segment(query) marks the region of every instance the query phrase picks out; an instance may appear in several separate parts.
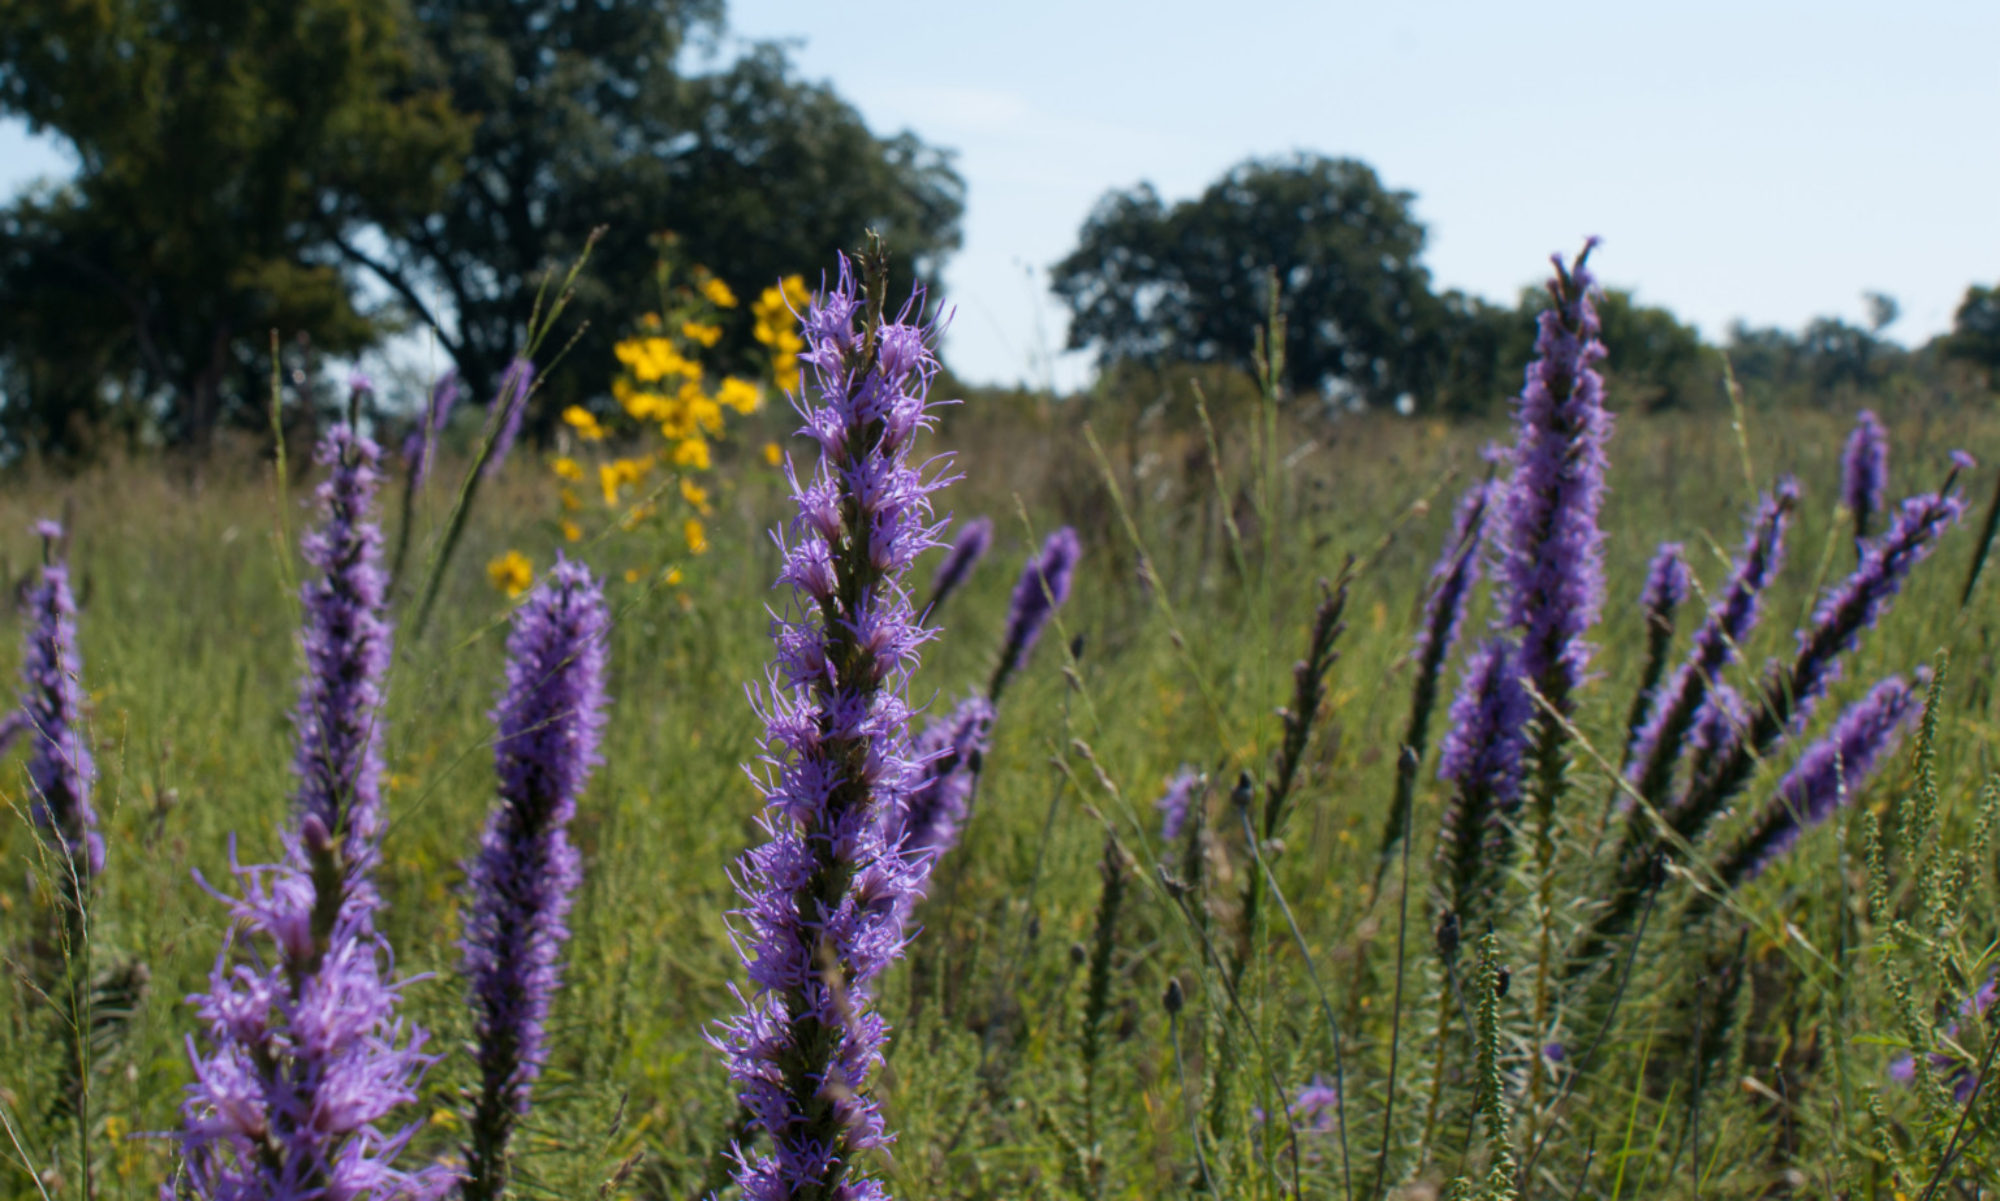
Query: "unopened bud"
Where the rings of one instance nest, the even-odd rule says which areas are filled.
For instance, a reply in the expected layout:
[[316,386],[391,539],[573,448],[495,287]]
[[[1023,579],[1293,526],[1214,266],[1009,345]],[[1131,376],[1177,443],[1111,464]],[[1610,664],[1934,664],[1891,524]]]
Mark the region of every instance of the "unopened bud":
[[1178,1015],[1184,1007],[1185,1000],[1182,986],[1177,977],[1170,977],[1166,987],[1163,999],[1164,1006],[1170,1015]]

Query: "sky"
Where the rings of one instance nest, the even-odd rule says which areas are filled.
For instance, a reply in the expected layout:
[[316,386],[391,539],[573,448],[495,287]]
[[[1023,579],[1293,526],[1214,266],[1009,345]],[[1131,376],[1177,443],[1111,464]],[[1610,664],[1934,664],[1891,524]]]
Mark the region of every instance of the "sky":
[[[1889,336],[1913,344],[1945,330],[1968,283],[2000,280],[2000,3],[1777,3],[1676,0],[1675,4],[1378,2],[1010,0],[1007,4],[892,0],[730,0],[732,38],[785,40],[805,77],[830,81],[880,133],[906,129],[952,150],[969,191],[962,249],[946,269],[947,300],[957,308],[944,350],[955,370],[978,382],[1077,385],[1090,370],[1086,355],[1061,353],[1066,325],[1046,278],[1101,195],[1150,180],[1168,200],[1190,197],[1238,161],[1308,151],[1365,160],[1393,187],[1414,192],[1434,281],[1504,302],[1540,277],[1548,255],[1602,236],[1594,262],[1605,282],[1667,307],[1719,340],[1733,319],[1795,328],[1818,314],[1864,320],[1864,291],[1888,292],[1903,308]],[[0,123],[0,193],[67,166],[59,153]]]

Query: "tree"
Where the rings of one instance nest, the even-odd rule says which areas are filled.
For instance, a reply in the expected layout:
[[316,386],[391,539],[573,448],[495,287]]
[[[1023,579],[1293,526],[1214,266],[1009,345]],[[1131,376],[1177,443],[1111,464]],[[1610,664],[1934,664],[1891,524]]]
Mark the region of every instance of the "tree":
[[[850,106],[824,86],[801,82],[778,49],[763,46],[707,75],[684,77],[676,64],[721,26],[720,0],[416,0],[417,25],[443,65],[454,108],[477,122],[462,172],[440,206],[374,209],[359,213],[386,234],[386,251],[348,237],[338,244],[347,261],[371,271],[430,323],[475,395],[489,396],[508,359],[518,352],[540,279],[552,264],[574,257],[595,227],[605,228],[571,309],[584,326],[576,361],[609,364],[611,341],[653,298],[651,235],[672,231],[687,259],[710,266],[739,295],[753,295],[785,274],[818,270],[875,226],[903,262],[933,278],[944,255],[957,246],[964,187],[945,156],[907,135],[878,139]],[[548,381],[537,419],[601,388],[601,378],[572,372]]]
[[1955,315],[1952,332],[1944,339],[1944,352],[1947,357],[1966,362],[1985,372],[1990,380],[2000,380],[2000,285],[1986,287],[1974,285],[1969,288]]
[[0,0],[0,106],[62,136],[74,149],[81,168],[68,187],[18,200],[0,223],[0,357],[5,360],[6,418],[16,446],[66,443],[116,395],[157,409],[168,440],[202,445],[220,421],[256,398],[264,332],[273,327],[307,330],[326,351],[353,350],[379,337],[395,316],[363,306],[351,272],[321,253],[363,207],[423,207],[446,185],[467,131],[440,93],[420,85],[421,47],[408,41],[401,0],[297,0],[278,6],[250,0],[102,0],[92,5]]
[[1386,189],[1371,168],[1359,161],[1301,154],[1289,159],[1240,163],[1195,199],[1167,206],[1148,183],[1103,197],[1082,228],[1076,249],[1053,268],[1053,289],[1071,310],[1070,348],[1095,347],[1104,358],[1249,364],[1266,302],[1266,280],[1275,269],[1281,310],[1287,320],[1286,383],[1294,390],[1379,405],[1426,393],[1445,315],[1429,289],[1429,273],[1418,263],[1426,233],[1411,211],[1412,193]]

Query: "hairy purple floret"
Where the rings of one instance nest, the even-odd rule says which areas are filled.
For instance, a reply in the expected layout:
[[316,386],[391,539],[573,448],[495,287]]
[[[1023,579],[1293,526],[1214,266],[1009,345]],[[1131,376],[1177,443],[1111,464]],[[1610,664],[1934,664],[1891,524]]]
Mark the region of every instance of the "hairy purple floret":
[[1853,516],[1857,539],[1866,536],[1872,517],[1883,509],[1888,477],[1888,439],[1886,430],[1874,412],[1865,408],[1857,416],[1856,425],[1845,445],[1842,460],[1842,502]]
[[1662,543],[1649,566],[1639,602],[1650,626],[1664,621],[1670,625],[1672,614],[1687,597],[1691,583],[1682,545],[1678,543]]
[[1747,724],[1749,717],[1747,706],[1740,693],[1728,684],[1718,683],[1712,687],[1704,698],[1693,722],[1687,738],[1692,771],[1698,774],[1714,756],[1730,751]]
[[907,853],[938,857],[955,846],[969,813],[981,761],[987,750],[995,712],[985,697],[974,695],[964,700],[944,719],[931,722],[917,740],[910,757],[918,766],[918,780],[901,810],[893,841]]
[[1076,530],[1065,526],[1048,536],[1040,552],[1028,561],[1014,591],[1000,655],[988,688],[988,696],[997,699],[1009,678],[1026,659],[1053,613],[1067,601],[1081,548]]
[[51,547],[39,581],[27,594],[28,626],[22,661],[20,727],[33,735],[28,766],[32,821],[55,837],[80,880],[98,875],[104,867],[105,848],[91,799],[97,770],[83,728],[85,701],[76,624],[76,608],[66,563],[53,557],[53,547],[60,539],[60,526],[44,522],[37,527]]
[[1595,282],[1586,265],[1594,238],[1567,270],[1558,256],[1549,286],[1553,302],[1539,317],[1535,356],[1515,408],[1516,442],[1511,455],[1513,472],[1500,507],[1500,556],[1497,572],[1503,626],[1520,630],[1520,670],[1560,712],[1567,712],[1592,654],[1582,635],[1597,621],[1603,597],[1602,532],[1598,525],[1606,465],[1605,447],[1612,421],[1604,406],[1604,384],[1595,366],[1605,355],[1592,296]]
[[467,1124],[465,1197],[478,1201],[501,1195],[507,1176],[507,1145],[517,1116],[526,1112],[546,1055],[546,1023],[552,998],[561,982],[560,954],[569,934],[565,921],[581,876],[581,859],[566,831],[594,765],[605,720],[606,649],[610,620],[600,585],[583,564],[559,555],[555,565],[514,614],[507,649],[506,684],[493,715],[499,796],[468,874],[470,902],[462,945],[474,1024],[473,1056],[480,1078]]
[[1511,859],[1514,845],[1514,820],[1521,807],[1524,764],[1532,702],[1521,678],[1519,652],[1509,640],[1497,637],[1488,640],[1469,656],[1449,717],[1449,729],[1440,748],[1439,776],[1453,785],[1453,795],[1442,818],[1438,850],[1446,907],[1464,922],[1472,918],[1484,904],[1490,886]]
[[1482,538],[1495,486],[1488,480],[1469,487],[1456,506],[1450,541],[1431,571],[1429,592],[1416,649],[1421,671],[1427,665],[1434,680],[1437,668],[1448,657],[1459,631],[1470,595],[1480,576]]
[[1761,500],[1748,521],[1744,541],[1726,587],[1712,600],[1707,618],[1695,634],[1687,656],[1661,688],[1652,713],[1634,743],[1627,777],[1639,794],[1656,807],[1664,801],[1690,731],[1703,709],[1703,702],[1723,669],[1738,653],[1758,621],[1762,594],[1782,568],[1785,550],[1784,536],[1799,497],[1796,482],[1787,476]]
[[382,730],[380,709],[390,656],[390,629],[384,610],[387,580],[381,565],[381,533],[369,513],[379,481],[379,451],[374,441],[339,425],[322,437],[315,458],[332,471],[317,491],[322,523],[302,541],[305,558],[319,574],[302,588],[303,622],[300,638],[306,664],[294,717],[298,818],[315,817],[335,839],[346,864],[355,870],[370,866],[381,827]]
[[488,422],[491,433],[491,444],[484,470],[488,476],[502,469],[520,432],[535,379],[535,365],[526,357],[516,357],[511,361],[503,374]]
[[989,518],[981,517],[964,522],[935,572],[925,611],[927,617],[937,611],[951,594],[955,592],[990,548],[994,526]]
[[1205,784],[1204,776],[1192,766],[1183,765],[1170,777],[1162,794],[1155,803],[1155,809],[1162,816],[1161,836],[1164,842],[1172,842],[1180,836],[1193,807],[1201,797]]
[[929,857],[903,855],[886,834],[920,780],[920,765],[912,758],[906,686],[928,633],[914,612],[903,581],[916,557],[938,544],[929,498],[941,481],[925,478],[909,460],[914,436],[932,425],[925,394],[938,367],[929,327],[903,319],[878,324],[880,278],[871,264],[870,305],[843,258],[837,287],[823,289],[804,321],[808,377],[797,406],[821,457],[810,477],[792,479],[795,505],[779,582],[792,592],[792,605],[773,621],[778,664],[764,692],[763,827],[769,839],[743,857],[737,875],[753,990],[716,1037],[750,1119],[771,1136],[769,1152],[740,1151],[737,1183],[749,1201],[807,1197],[829,1201],[872,1201],[886,1194],[860,1157],[890,1139],[868,1085],[881,1058],[886,1027],[870,1003],[875,980],[903,949],[906,913],[928,870]]
[[382,685],[389,657],[389,631],[383,616],[378,532],[368,512],[378,453],[373,443],[341,427],[324,437],[318,456],[334,470],[319,492],[323,524],[305,539],[306,557],[322,574],[304,588],[305,678],[298,712],[297,788],[280,865],[244,868],[232,861],[240,893],[223,898],[234,920],[205,992],[190,998],[206,1029],[208,1055],[188,1040],[195,1078],[184,1101],[180,1141],[192,1194],[216,1201],[258,1201],[439,1196],[451,1182],[443,1170],[400,1171],[393,1165],[417,1127],[385,1132],[384,1123],[411,1101],[431,1060],[421,1053],[426,1036],[395,1017],[398,986],[389,983],[390,955],[372,920],[380,902],[368,878],[382,827],[379,789]]
[[1852,798],[1880,760],[1893,751],[1903,732],[1922,709],[1917,694],[1899,677],[1891,676],[1878,683],[1866,696],[1843,712],[1829,733],[1810,747],[1779,783],[1774,794],[1741,839],[1717,866],[1722,880],[1733,885],[1753,879],[1799,840],[1805,830],[1826,820],[1840,804]]
[[455,368],[447,368],[434,384],[427,397],[426,408],[417,426],[406,437],[401,451],[411,487],[420,487],[428,478],[436,458],[440,441],[462,392],[459,376]]

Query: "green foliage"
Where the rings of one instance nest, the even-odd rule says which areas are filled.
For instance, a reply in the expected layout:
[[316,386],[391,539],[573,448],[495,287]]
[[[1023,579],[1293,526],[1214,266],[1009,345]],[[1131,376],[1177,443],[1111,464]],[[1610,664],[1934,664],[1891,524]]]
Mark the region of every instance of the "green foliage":
[[0,0],[0,106],[65,139],[80,161],[76,180],[56,190],[19,199],[0,220],[0,356],[5,362],[5,435],[11,450],[77,452],[89,426],[116,403],[132,426],[157,413],[159,431],[172,442],[203,445],[220,423],[259,411],[267,330],[309,330],[318,349],[341,354],[367,345],[395,323],[394,315],[363,306],[351,275],[322,253],[330,239],[353,234],[356,210],[430,205],[450,180],[468,129],[440,92],[424,86],[422,48],[410,42],[401,0],[312,0],[276,5],[243,0],[110,0],[86,5]]
[[1988,287],[1975,285],[1970,287],[1955,314],[1953,328],[1945,343],[1946,356],[1969,363],[1986,374],[1989,380],[2000,379],[2000,286]]

